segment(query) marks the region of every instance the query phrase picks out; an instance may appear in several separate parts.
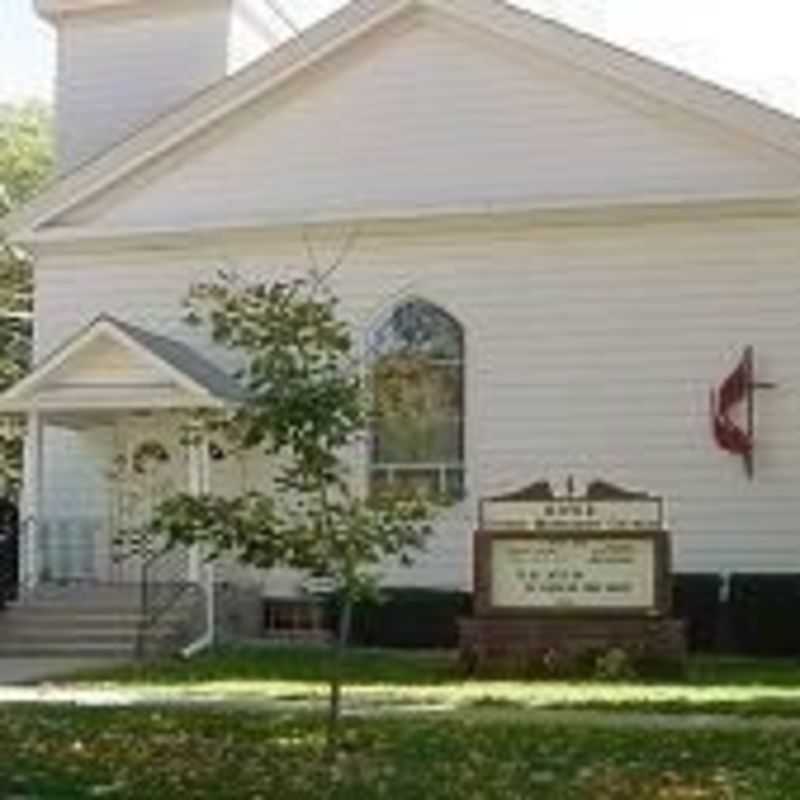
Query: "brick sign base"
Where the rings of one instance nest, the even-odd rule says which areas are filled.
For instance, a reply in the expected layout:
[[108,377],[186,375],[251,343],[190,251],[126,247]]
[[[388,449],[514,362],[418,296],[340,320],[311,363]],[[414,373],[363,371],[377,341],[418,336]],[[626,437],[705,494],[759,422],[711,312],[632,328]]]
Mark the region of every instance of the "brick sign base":
[[596,617],[584,619],[482,617],[459,620],[462,665],[468,673],[479,676],[519,677],[567,674],[579,663],[592,668],[592,661],[616,649],[626,652],[633,664],[639,660],[680,671],[686,659],[686,640],[683,622],[670,619],[616,618]]

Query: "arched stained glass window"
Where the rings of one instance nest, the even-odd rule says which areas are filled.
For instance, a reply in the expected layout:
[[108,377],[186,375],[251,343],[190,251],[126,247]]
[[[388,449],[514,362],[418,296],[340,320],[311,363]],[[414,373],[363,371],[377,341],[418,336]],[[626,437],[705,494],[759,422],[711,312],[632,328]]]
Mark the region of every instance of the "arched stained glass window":
[[418,489],[458,499],[464,494],[464,330],[454,318],[438,307],[422,300],[409,300],[398,306],[371,334],[369,340],[375,406],[371,442],[371,487],[374,492],[394,487]]

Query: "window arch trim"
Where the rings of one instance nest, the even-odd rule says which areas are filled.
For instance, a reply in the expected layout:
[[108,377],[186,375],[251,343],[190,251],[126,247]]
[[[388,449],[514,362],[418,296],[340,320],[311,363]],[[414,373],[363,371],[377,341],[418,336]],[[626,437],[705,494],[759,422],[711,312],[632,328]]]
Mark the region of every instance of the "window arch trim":
[[[460,321],[446,309],[422,297],[414,296],[400,299],[374,321],[367,335],[367,350],[376,413],[372,424],[369,455],[369,481],[372,492],[398,486],[425,490],[459,500],[465,494],[466,402],[466,332]],[[397,408],[380,399],[387,396],[396,397]],[[381,367],[388,367],[381,375]]]

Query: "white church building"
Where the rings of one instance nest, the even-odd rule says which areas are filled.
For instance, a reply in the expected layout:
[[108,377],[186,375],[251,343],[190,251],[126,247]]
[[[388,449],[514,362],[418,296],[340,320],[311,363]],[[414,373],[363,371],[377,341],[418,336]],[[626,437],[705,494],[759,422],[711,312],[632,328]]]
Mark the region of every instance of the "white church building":
[[[239,0],[35,0],[38,11],[58,30],[57,129],[59,176],[37,199],[2,223],[11,240],[31,253],[35,264],[35,369],[0,400],[0,411],[27,421],[22,561],[24,582],[131,579],[114,555],[121,489],[113,469],[153,441],[175,440],[159,484],[225,492],[258,482],[259,466],[200,445],[181,450],[173,425],[177,412],[236,403],[238,389],[224,355],[184,322],[182,302],[192,284],[226,270],[264,279],[342,258],[333,285],[360,340],[378,358],[407,334],[441,373],[442,396],[416,431],[379,430],[361,469],[366,480],[434,485],[457,500],[440,521],[428,551],[410,571],[387,570],[388,584],[470,590],[472,537],[480,499],[545,479],[558,488],[572,475],[580,485],[597,478],[665,498],[677,572],[792,571],[800,561],[800,120],[496,0],[356,0],[292,40],[276,45],[262,18],[264,3]],[[746,347],[754,352],[753,382],[775,384],[717,411],[748,438],[751,473],[715,437],[709,395],[739,364]],[[291,592],[287,579],[251,576],[266,594]]]

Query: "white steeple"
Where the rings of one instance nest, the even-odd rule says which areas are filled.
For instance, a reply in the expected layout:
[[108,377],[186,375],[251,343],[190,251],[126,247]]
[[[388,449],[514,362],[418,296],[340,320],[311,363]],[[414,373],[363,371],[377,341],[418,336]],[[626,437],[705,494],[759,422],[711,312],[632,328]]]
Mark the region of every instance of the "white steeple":
[[54,25],[58,34],[58,74],[56,80],[56,123],[59,172],[65,172],[92,158],[167,111],[261,55],[278,41],[279,33],[264,0],[34,0],[38,13]]

